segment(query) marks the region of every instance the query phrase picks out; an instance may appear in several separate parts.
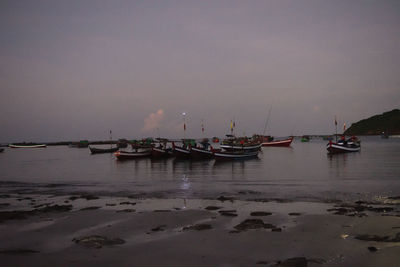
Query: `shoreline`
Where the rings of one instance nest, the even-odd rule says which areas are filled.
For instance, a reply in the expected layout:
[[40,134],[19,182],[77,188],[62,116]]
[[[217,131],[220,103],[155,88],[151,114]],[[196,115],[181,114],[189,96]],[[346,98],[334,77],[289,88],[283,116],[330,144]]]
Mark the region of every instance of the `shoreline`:
[[0,248],[0,258],[5,265],[44,266],[84,266],[96,264],[126,266],[205,266],[286,266],[293,261],[299,266],[388,266],[400,260],[400,206],[397,197],[385,205],[360,201],[351,203],[335,203],[264,200],[255,201],[241,200],[222,195],[215,199],[191,199],[175,198],[169,199],[115,196],[75,195],[58,196],[41,194],[2,194],[0,200],[0,237],[3,241]]

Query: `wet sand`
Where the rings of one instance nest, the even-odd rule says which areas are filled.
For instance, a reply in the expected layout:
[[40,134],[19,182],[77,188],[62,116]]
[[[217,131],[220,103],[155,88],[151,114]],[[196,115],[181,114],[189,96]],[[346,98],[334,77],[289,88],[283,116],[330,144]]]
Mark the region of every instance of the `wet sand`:
[[240,200],[224,196],[214,199],[170,199],[72,195],[64,196],[20,194],[8,194],[0,197],[0,261],[2,266],[206,266],[396,266],[400,261],[400,206],[397,199],[388,200],[383,203],[339,203],[276,201],[266,199]]

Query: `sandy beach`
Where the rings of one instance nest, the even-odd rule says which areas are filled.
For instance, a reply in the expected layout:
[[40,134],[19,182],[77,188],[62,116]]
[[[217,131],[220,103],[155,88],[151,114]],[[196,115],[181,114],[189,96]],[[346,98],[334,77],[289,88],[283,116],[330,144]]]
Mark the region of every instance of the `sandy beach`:
[[0,201],[0,257],[2,266],[206,266],[395,266],[400,260],[400,222],[399,199],[390,198],[374,203],[358,202],[354,203],[296,202],[285,200],[276,201],[259,198],[250,200],[233,198],[222,195],[216,199],[172,199],[98,196],[92,195],[40,195],[18,194],[2,194]]

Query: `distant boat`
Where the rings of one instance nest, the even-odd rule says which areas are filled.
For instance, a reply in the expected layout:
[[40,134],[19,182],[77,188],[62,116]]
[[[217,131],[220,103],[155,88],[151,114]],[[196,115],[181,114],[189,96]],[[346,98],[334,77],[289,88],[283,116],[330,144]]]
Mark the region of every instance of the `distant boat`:
[[4,149],[2,148],[0,148],[0,153],[4,151]]
[[213,137],[212,140],[213,143],[219,143],[219,141],[220,141],[218,137]]
[[381,138],[384,139],[388,139],[389,137],[389,136],[386,132],[382,132],[381,134]]
[[360,142],[356,137],[352,137],[347,140],[344,139],[344,136],[342,139],[337,142],[334,142],[330,141],[327,145],[327,149],[329,153],[340,153],[353,152],[357,152],[361,150]]
[[125,151],[118,151],[114,153],[115,157],[119,160],[133,159],[145,157],[149,157],[151,155],[151,151],[149,148],[148,150],[144,150],[139,152],[131,151],[133,152]]
[[89,146],[90,151],[92,154],[109,153],[113,153],[119,150],[119,147],[105,148],[97,148]]
[[303,135],[301,138],[301,142],[309,142],[310,141],[310,137],[307,135]]
[[241,160],[255,158],[258,156],[259,150],[254,150],[256,151],[215,151],[213,154],[216,160]]
[[9,147],[12,148],[46,148],[46,144],[30,145],[19,145],[9,144]]
[[263,147],[268,146],[273,146],[286,147],[290,146],[293,140],[293,137],[288,137],[290,138],[280,140],[266,141],[262,142],[262,145]]
[[322,139],[326,141],[330,141],[334,139],[333,138],[332,136],[323,136]]

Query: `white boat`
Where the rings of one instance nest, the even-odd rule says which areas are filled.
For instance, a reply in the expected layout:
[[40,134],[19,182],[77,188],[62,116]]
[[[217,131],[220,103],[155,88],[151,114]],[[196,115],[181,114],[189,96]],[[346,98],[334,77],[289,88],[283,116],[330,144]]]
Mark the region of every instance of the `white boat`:
[[17,145],[9,144],[9,147],[12,148],[45,148],[46,146],[46,144],[32,145]]
[[151,154],[151,149],[147,149],[149,150],[146,150],[138,152],[120,151],[118,151],[114,153],[115,157],[119,160],[132,159],[144,157],[149,157]]

